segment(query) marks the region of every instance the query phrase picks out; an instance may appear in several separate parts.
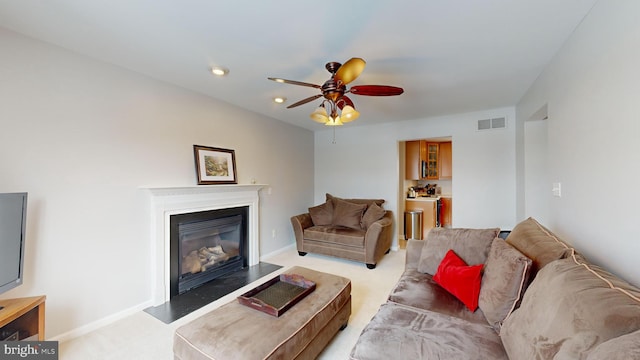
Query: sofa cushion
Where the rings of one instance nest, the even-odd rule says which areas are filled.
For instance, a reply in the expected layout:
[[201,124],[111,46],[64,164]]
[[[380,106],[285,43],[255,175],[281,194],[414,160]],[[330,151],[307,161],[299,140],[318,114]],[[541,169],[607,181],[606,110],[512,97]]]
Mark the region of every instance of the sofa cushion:
[[[388,299],[388,301],[425,310],[437,312],[448,316],[455,317],[471,322],[486,325],[487,321],[480,308],[473,312],[469,311],[465,305],[451,294],[434,281],[432,275],[419,272],[414,268],[406,269],[392,290]],[[421,239],[413,241],[422,243]]]
[[483,264],[469,266],[450,249],[446,254],[439,266],[436,273],[433,277],[433,280],[465,304],[470,311],[475,311],[478,306],[478,298],[480,291]]
[[376,205],[381,206],[385,203],[385,199],[366,199],[352,198],[348,199],[336,197],[328,193],[326,193],[326,200],[328,201],[332,201],[333,199],[337,199],[357,204],[364,204],[368,206],[373,203],[378,204]]
[[333,220],[333,207],[332,202],[326,201],[325,203],[309,208],[309,214],[311,218],[314,225],[331,225]]
[[572,257],[551,262],[541,269],[525,293],[521,305],[503,324],[501,335],[506,350],[511,358],[542,359],[582,359],[600,344],[608,340],[640,329],[640,289],[636,288],[596,266],[576,261],[577,257]]
[[335,198],[333,200],[333,219],[332,224],[335,226],[341,226],[361,230],[361,222],[364,212],[366,209],[367,205],[363,204],[355,204]]
[[515,309],[521,299],[525,289],[531,268],[532,261],[506,242],[500,238],[494,238],[484,269],[478,303],[489,323],[499,332],[502,323]]
[[599,345],[587,356],[586,360],[621,360],[640,359],[640,330],[632,333],[620,336],[607,341]]
[[499,337],[487,324],[472,323],[440,313],[422,310],[393,303],[386,303],[381,306],[378,312],[363,330],[357,342],[351,352],[349,359],[445,359],[449,360],[466,359],[508,359],[505,353]]
[[536,221],[536,220],[530,217],[516,225],[516,226],[507,237],[506,242],[513,246],[526,256],[532,260],[532,269],[531,278],[535,277],[536,272],[547,264],[552,261],[568,257],[572,253],[572,249],[554,234]]
[[360,229],[355,229],[330,226],[314,226],[304,229],[303,235],[305,240],[311,240],[338,244],[342,245],[358,247],[360,248],[364,247],[364,243],[365,231]]
[[458,229],[432,228],[427,235],[427,242],[423,248],[418,266],[418,271],[434,275],[438,267],[448,250],[452,250],[468,264],[484,264],[487,258],[492,241],[499,233],[499,228],[487,229]]
[[383,208],[373,202],[367,209],[364,214],[361,221],[361,228],[364,230],[368,229],[373,223],[383,218],[386,212]]

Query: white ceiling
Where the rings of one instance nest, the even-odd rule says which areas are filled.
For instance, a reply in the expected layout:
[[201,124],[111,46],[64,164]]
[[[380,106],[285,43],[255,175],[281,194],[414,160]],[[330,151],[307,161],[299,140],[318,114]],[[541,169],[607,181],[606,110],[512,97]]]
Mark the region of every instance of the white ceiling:
[[[403,87],[406,93],[395,97],[350,96],[361,113],[359,120],[344,126],[354,126],[451,114],[515,105],[597,0],[385,0],[328,0],[320,1],[284,0],[0,0],[0,26],[224,101],[255,112],[313,130],[324,129],[323,125],[316,124],[308,116],[319,103],[320,99],[293,109],[286,109],[287,105],[317,93],[316,89],[273,82],[266,77],[278,77],[322,85],[331,75],[323,68],[328,61],[344,62],[353,56],[367,60],[367,68],[351,85],[379,84]],[[211,75],[208,68],[219,64],[230,69],[229,75],[221,79]],[[281,95],[288,99],[284,105],[276,105],[270,99]]]

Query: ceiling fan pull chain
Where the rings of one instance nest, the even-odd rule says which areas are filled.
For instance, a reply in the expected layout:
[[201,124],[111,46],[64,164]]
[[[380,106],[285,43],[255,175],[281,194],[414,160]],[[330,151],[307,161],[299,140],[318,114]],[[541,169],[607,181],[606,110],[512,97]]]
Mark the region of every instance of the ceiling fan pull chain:
[[332,144],[336,144],[335,135],[336,128],[334,125],[333,130],[333,137]]

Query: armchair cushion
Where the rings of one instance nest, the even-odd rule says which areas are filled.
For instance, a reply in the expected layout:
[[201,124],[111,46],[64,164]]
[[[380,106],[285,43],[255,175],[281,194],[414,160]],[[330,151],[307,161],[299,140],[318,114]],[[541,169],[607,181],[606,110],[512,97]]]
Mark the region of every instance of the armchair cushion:
[[308,209],[313,223],[314,225],[319,226],[331,225],[333,221],[333,207],[332,202],[328,201],[322,204],[312,207]]
[[367,209],[364,214],[362,218],[361,225],[363,230],[367,229],[375,222],[383,218],[386,213],[384,209],[375,203],[372,203]]
[[335,198],[332,200],[333,206],[333,219],[332,224],[335,226],[341,226],[359,230],[361,229],[361,223],[362,217],[367,206],[366,204],[356,204]]
[[360,198],[346,199],[336,197],[328,193],[326,193],[326,200],[331,202],[334,198],[335,199],[346,201],[351,203],[360,204],[370,205],[371,203],[375,203],[376,205],[381,206],[384,204],[385,200],[383,199],[358,199]]

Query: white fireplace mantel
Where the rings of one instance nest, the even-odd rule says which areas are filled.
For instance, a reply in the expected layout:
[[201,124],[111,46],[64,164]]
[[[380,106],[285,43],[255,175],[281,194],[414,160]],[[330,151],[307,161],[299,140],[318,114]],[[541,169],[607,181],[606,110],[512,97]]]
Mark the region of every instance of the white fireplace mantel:
[[180,187],[143,187],[150,195],[151,204],[150,239],[154,250],[153,273],[155,280],[153,286],[153,301],[154,307],[170,300],[170,277],[169,273],[170,239],[169,227],[171,215],[237,207],[248,206],[248,250],[247,261],[249,266],[259,264],[259,191],[267,185],[249,184],[251,185],[211,185]]

